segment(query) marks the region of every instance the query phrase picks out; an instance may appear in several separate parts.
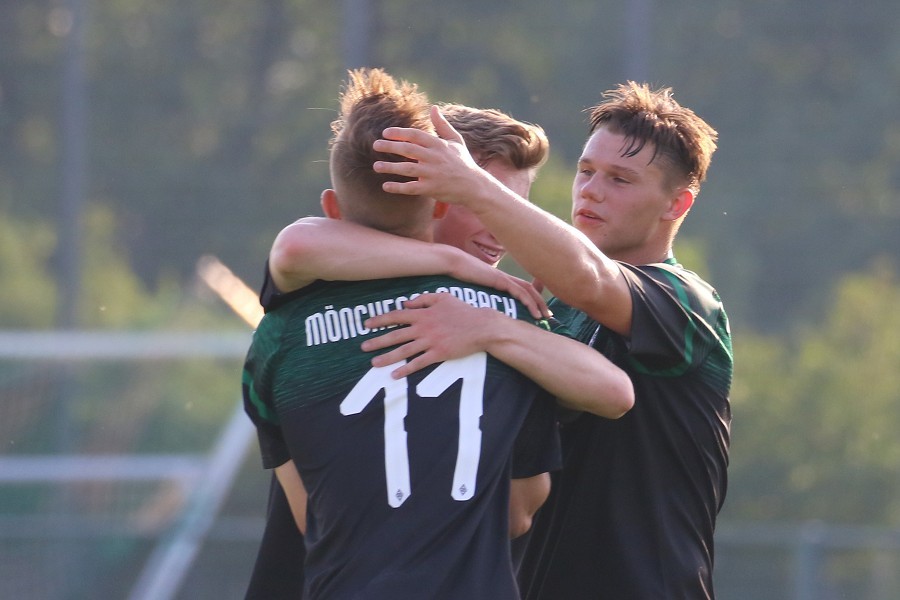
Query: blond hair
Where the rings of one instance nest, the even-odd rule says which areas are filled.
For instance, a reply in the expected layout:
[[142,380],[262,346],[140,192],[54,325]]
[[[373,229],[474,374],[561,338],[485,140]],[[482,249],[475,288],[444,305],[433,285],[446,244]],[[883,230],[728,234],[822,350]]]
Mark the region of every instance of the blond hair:
[[543,165],[549,156],[549,142],[543,129],[538,125],[518,120],[503,112],[496,109],[478,109],[459,104],[444,103],[438,105],[442,113],[448,121],[463,137],[469,151],[481,166],[497,158],[518,170],[535,169]]

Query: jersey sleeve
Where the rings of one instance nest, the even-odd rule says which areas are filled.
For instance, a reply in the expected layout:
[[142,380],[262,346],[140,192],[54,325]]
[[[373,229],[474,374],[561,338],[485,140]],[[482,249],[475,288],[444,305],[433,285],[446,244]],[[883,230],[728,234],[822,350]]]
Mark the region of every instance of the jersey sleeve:
[[632,331],[628,342],[630,359],[634,368],[640,372],[661,376],[678,376],[704,365],[711,352],[721,349],[730,354],[730,336],[727,319],[720,298],[713,288],[688,271],[664,264],[637,266],[623,265],[623,271],[631,289],[633,305]]
[[562,465],[560,440],[556,417],[554,398],[545,392],[532,402],[525,420],[515,440],[512,457],[512,478],[516,479],[532,477],[547,472],[559,470]]
[[263,467],[266,469],[273,469],[282,465],[291,459],[288,449],[280,428],[269,424],[257,425],[257,435]]
[[279,299],[283,294],[276,286],[271,276],[268,260],[266,260],[264,272],[264,278],[260,289],[259,298],[260,304],[263,308],[264,312],[268,312],[279,303]]
[[242,377],[242,391],[244,411],[256,427],[263,468],[271,469],[281,465],[291,459],[278,418],[271,401],[270,386],[268,382],[271,365],[272,353],[265,351],[263,343],[256,344],[258,339],[255,335],[254,343],[249,350],[244,366]]

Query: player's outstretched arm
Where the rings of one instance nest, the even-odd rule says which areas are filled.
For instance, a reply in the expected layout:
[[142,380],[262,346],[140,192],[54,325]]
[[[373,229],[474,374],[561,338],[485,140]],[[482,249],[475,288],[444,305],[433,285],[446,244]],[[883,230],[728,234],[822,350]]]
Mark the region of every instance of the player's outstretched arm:
[[441,274],[504,291],[514,296],[524,304],[536,319],[549,315],[545,301],[529,283],[493,268],[459,249],[448,245],[430,243],[394,235],[342,220],[320,217],[306,217],[291,224],[278,234],[269,255],[269,268],[276,286],[284,293],[304,287],[316,280],[349,281],[408,276]]
[[565,336],[553,333],[529,323],[511,318],[500,312],[489,308],[475,308],[448,294],[425,294],[405,303],[406,308],[368,319],[365,324],[369,328],[404,325],[362,343],[364,351],[377,351],[396,345],[400,347],[372,358],[372,366],[381,367],[406,359],[407,363],[392,372],[395,378],[404,377],[431,364],[484,351],[526,375],[557,398],[562,405],[608,418],[618,418],[628,411],[634,404],[634,390],[628,375],[591,347]]
[[394,193],[426,195],[447,203],[463,205],[470,209],[525,270],[544,283],[553,294],[571,306],[584,311],[606,326],[622,334],[629,333],[632,313],[631,295],[617,263],[600,252],[592,242],[575,228],[516,194],[476,164],[466,150],[461,137],[433,106],[432,116],[438,136],[420,130],[404,128],[387,128],[383,138],[375,142],[375,150],[401,155],[411,160],[404,162],[375,162],[375,171],[411,177],[412,181],[383,183],[384,190]]

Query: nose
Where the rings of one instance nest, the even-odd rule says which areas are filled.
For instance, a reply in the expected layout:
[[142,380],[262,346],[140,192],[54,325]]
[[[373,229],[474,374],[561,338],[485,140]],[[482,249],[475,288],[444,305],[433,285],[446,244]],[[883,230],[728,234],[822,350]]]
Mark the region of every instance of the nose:
[[577,190],[577,196],[585,200],[598,203],[604,201],[604,193],[598,177],[590,177],[576,184]]

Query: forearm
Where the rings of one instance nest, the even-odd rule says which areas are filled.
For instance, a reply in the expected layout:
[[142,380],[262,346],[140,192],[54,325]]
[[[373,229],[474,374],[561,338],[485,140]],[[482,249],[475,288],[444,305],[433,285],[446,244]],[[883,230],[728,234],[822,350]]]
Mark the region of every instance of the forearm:
[[372,366],[379,367],[401,363],[391,374],[396,378],[404,377],[431,364],[484,351],[526,375],[556,397],[565,406],[610,418],[618,418],[633,406],[633,387],[627,374],[594,349],[570,338],[510,317],[491,308],[475,308],[448,294],[425,294],[406,303],[406,308],[366,319],[365,326],[371,328],[391,328],[383,334],[365,340],[360,347],[366,352],[390,349],[372,358]]
[[306,515],[307,493],[305,487],[293,461],[289,461],[275,468],[275,473],[278,480],[284,491],[293,516],[296,524],[301,533],[305,534],[306,526]]
[[277,237],[269,256],[269,267],[275,282],[280,290],[286,292],[303,287],[318,279],[347,281],[431,274],[453,274],[461,269],[460,265],[462,252],[452,247],[401,237],[340,220],[314,217],[307,217],[287,226]]
[[569,224],[515,194],[488,175],[478,178],[478,184],[469,187],[465,196],[459,195],[457,201],[472,210],[497,239],[502,243],[512,257],[530,274],[542,282],[553,295],[569,305],[589,313],[595,318],[604,316],[603,308],[621,299],[624,291],[621,273],[617,264],[598,250],[588,238]]
[[353,281],[424,275],[447,275],[457,279],[507,292],[523,303],[536,318],[546,314],[546,303],[537,291],[529,284],[498,270],[457,248],[443,244],[435,244],[394,235],[340,220],[309,217],[291,224],[279,233],[269,255],[269,269],[275,284],[281,292],[289,292],[303,287],[316,280],[337,281]]
[[409,176],[413,181],[383,183],[384,190],[394,193],[426,195],[448,203],[463,205],[470,209],[528,272],[539,279],[559,298],[622,333],[630,324],[630,298],[617,264],[598,250],[592,242],[572,226],[533,205],[513,192],[476,164],[466,149],[463,139],[434,108],[431,116],[439,137],[415,129],[389,128],[384,132],[385,139],[374,142],[376,150],[398,154],[409,158],[410,162],[377,161],[373,166],[377,172]]
[[490,326],[484,328],[480,336],[480,343],[488,353],[526,375],[557,398],[560,403],[568,408],[589,412],[607,418],[619,418],[632,407],[634,400],[633,386],[627,374],[594,349],[573,339],[544,330],[524,322],[510,319],[500,314],[500,319],[494,318]]

